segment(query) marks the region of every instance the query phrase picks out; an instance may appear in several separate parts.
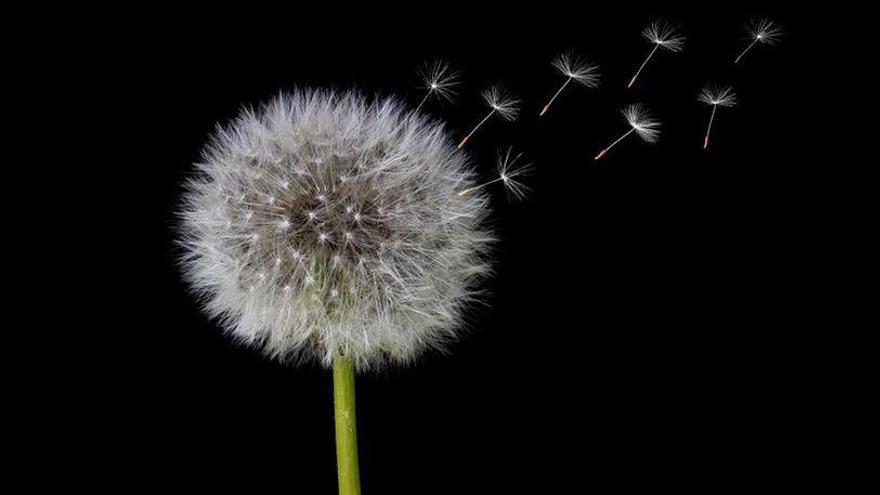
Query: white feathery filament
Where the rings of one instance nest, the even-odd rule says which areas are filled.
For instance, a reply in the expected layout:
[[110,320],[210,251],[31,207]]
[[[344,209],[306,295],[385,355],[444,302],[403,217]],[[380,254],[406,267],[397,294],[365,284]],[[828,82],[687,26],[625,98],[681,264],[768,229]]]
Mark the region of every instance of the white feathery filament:
[[598,66],[587,62],[570,53],[566,53],[556,58],[553,62],[553,66],[563,74],[566,78],[563,83],[549,101],[543,108],[538,116],[543,116],[549,109],[552,104],[556,99],[568,85],[573,80],[587,87],[594,88],[598,85],[599,77]]
[[655,45],[638,69],[627,86],[627,88],[632,87],[641,72],[659,48],[663,48],[672,52],[680,52],[684,47],[685,37],[680,35],[676,26],[667,22],[658,20],[652,23],[642,32],[642,36]]
[[496,113],[503,119],[511,121],[516,119],[519,111],[519,100],[510,95],[506,90],[499,85],[495,85],[486,90],[482,93],[482,97],[490,108],[487,114],[462,140],[457,147],[461,149],[478,129]]
[[419,75],[422,80],[423,84],[422,88],[427,91],[415,110],[417,113],[421,108],[432,95],[436,95],[439,98],[451,101],[457,94],[455,87],[459,85],[458,72],[451,70],[446,62],[438,60],[427,64],[419,70]]
[[661,123],[652,117],[646,108],[640,104],[633,104],[625,108],[622,112],[631,129],[622,135],[599,153],[593,160],[598,160],[604,156],[610,149],[632,133],[635,132],[645,141],[651,143],[656,141],[660,133],[659,127]]
[[718,107],[733,107],[737,104],[736,95],[730,86],[722,88],[707,88],[703,89],[698,97],[698,101],[712,106],[712,110],[707,128],[706,134],[704,140],[704,149],[708,149],[709,137],[716,112]]
[[460,191],[458,196],[463,196],[480,189],[500,181],[504,184],[506,190],[516,199],[523,199],[526,193],[530,188],[516,178],[528,175],[533,170],[534,166],[530,163],[520,164],[522,153],[513,154],[512,148],[508,148],[504,154],[499,152],[497,159],[497,173],[498,177],[476,186]]
[[768,19],[758,19],[749,24],[746,28],[748,34],[748,38],[752,40],[740,54],[734,59],[737,65],[744,55],[754,46],[758,43],[764,43],[770,45],[774,44],[778,41],[782,34],[782,30],[772,21]]

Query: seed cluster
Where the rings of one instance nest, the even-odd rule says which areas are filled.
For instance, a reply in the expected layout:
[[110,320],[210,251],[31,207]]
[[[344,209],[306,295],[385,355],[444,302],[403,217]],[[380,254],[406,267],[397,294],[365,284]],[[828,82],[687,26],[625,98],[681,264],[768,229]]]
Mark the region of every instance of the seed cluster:
[[279,358],[317,359],[329,365],[340,352],[353,357],[361,368],[389,360],[408,361],[425,348],[439,345],[453,336],[463,305],[475,297],[474,281],[487,269],[482,256],[491,239],[483,224],[487,211],[486,198],[480,194],[464,197],[456,193],[472,184],[467,159],[453,149],[440,126],[412,113],[403,113],[392,100],[370,104],[354,93],[302,92],[280,97],[258,112],[246,112],[231,126],[219,131],[198,168],[200,173],[189,182],[183,209],[183,265],[190,283],[203,295],[209,313],[220,318],[233,334]]

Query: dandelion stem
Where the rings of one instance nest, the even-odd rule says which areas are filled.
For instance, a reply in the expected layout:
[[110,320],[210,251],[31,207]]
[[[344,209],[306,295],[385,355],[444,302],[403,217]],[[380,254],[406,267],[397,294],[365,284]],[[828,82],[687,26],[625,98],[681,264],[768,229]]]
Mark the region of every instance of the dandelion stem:
[[704,141],[704,149],[708,149],[709,137],[710,133],[715,114],[717,109],[717,105],[713,105],[713,109],[710,117]]
[[559,89],[550,100],[543,108],[543,109],[538,116],[543,116],[548,110],[551,105],[558,96],[572,80],[572,77],[569,77],[561,86]]
[[627,87],[631,87],[635,82],[640,73],[657,50],[661,46],[656,43],[654,48],[647,57],[641,65],[629,83]]
[[758,39],[756,37],[737,57],[735,60],[735,64],[737,64],[744,55],[757,43]]
[[416,111],[417,113],[427,100],[431,94],[433,90],[429,89],[421,101],[415,109],[415,113]]
[[487,114],[485,118],[479,122],[467,136],[465,136],[458,146],[460,150],[466,143],[473,134],[492,116],[496,110],[495,108],[491,108],[493,109]]
[[333,361],[333,382],[338,480],[339,495],[357,495],[361,494],[357,444],[355,394],[355,377],[353,364],[350,358],[338,355]]
[[625,138],[631,133],[635,131],[634,127],[628,131],[599,153],[593,160],[599,160],[605,154],[614,146]]

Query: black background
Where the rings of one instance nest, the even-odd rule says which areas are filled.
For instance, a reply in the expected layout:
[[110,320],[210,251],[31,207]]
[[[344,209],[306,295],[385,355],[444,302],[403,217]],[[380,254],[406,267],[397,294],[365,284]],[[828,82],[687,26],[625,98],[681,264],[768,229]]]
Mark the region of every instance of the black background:
[[[598,489],[751,487],[767,475],[786,471],[785,460],[803,445],[800,399],[813,377],[801,368],[800,329],[781,324],[786,288],[799,282],[787,236],[799,221],[786,192],[797,188],[798,170],[791,151],[802,144],[803,109],[793,92],[802,62],[802,21],[790,13],[740,4],[719,8],[668,9],[633,5],[575,7],[546,4],[510,9],[444,3],[352,10],[347,7],[204,13],[204,17],[148,15],[149,22],[128,33],[136,42],[125,49],[126,69],[107,81],[138,101],[132,131],[119,145],[130,150],[122,162],[136,168],[129,208],[104,215],[134,224],[136,258],[105,289],[134,286],[136,294],[115,305],[109,338],[93,350],[111,366],[94,363],[112,406],[101,414],[115,467],[134,486],[196,487],[244,484],[257,493],[273,487],[288,493],[329,494],[336,490],[330,373],[316,367],[286,367],[230,342],[200,311],[178,274],[174,249],[175,209],[183,182],[215,125],[232,119],[244,105],[258,105],[283,90],[298,87],[356,88],[367,94],[398,95],[414,106],[422,96],[415,70],[428,59],[443,58],[462,73],[460,96],[453,104],[427,103],[424,111],[446,122],[455,143],[486,112],[479,92],[501,81],[522,99],[521,119],[511,124],[494,118],[465,147],[488,179],[498,150],[511,145],[536,165],[527,200],[513,203],[495,189],[494,221],[501,238],[487,305],[468,316],[472,330],[445,354],[429,354],[413,366],[358,377],[358,425],[364,493],[579,493]],[[537,113],[563,80],[549,62],[567,49],[601,64],[602,82],[598,90],[571,85],[543,118]],[[624,86],[652,47],[639,32],[658,16],[679,22],[688,41],[683,53],[657,52],[632,90]],[[661,141],[650,145],[631,136],[597,163],[592,157],[628,128],[618,111],[633,102],[644,102],[662,122]],[[695,100],[700,89],[710,83],[732,84],[741,102],[733,109],[718,109],[710,150],[701,149],[709,108]],[[777,20],[786,30],[779,46],[757,46],[736,66],[732,60],[745,45],[743,24],[759,15]]]

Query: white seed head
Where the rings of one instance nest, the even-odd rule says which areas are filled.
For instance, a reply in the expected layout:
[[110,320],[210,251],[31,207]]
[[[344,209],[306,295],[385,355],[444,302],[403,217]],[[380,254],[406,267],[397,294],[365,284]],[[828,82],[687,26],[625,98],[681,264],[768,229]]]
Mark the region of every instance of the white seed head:
[[698,97],[698,100],[703,103],[710,105],[722,107],[734,107],[737,103],[736,95],[733,91],[733,88],[729,86],[726,87],[716,86],[702,89]]
[[351,357],[360,369],[411,361],[424,350],[439,347],[457,336],[465,306],[479,294],[475,284],[488,271],[487,249],[492,240],[485,226],[489,200],[481,193],[462,196],[456,192],[472,185],[472,169],[465,155],[456,151],[441,125],[407,111],[395,100],[369,102],[356,93],[303,90],[280,96],[257,111],[245,110],[231,125],[218,129],[193,177],[187,182],[180,210],[181,265],[185,276],[209,315],[217,318],[228,333],[276,358],[291,362],[317,361],[328,367],[339,354]]
[[782,35],[782,29],[772,21],[765,18],[764,18],[751,21],[746,28],[749,38],[756,41],[770,45],[777,43]]
[[460,83],[458,79],[458,73],[450,69],[449,65],[443,61],[439,60],[427,63],[419,70],[419,75],[423,82],[423,86],[428,92],[448,101],[452,101],[457,94],[456,88]]
[[533,171],[534,167],[532,163],[522,163],[522,153],[513,153],[512,148],[508,148],[505,152],[499,152],[497,158],[497,172],[499,177],[503,183],[507,192],[515,199],[523,199],[530,188],[520,181],[521,178],[528,175]]
[[676,25],[663,20],[658,20],[653,22],[646,28],[642,32],[643,37],[662,48],[674,52],[678,52],[684,49],[685,41],[685,37],[680,34]]
[[518,115],[520,100],[512,96],[506,89],[499,85],[494,85],[483,92],[482,96],[488,105],[498,113],[504,119],[512,121],[516,119]]
[[644,141],[651,143],[656,142],[660,133],[660,122],[652,117],[645,106],[637,103],[627,106],[622,112],[628,123]]
[[597,87],[600,79],[599,66],[595,64],[592,64],[571,53],[565,53],[553,60],[553,66],[558,69],[561,73],[579,83],[591,88]]

